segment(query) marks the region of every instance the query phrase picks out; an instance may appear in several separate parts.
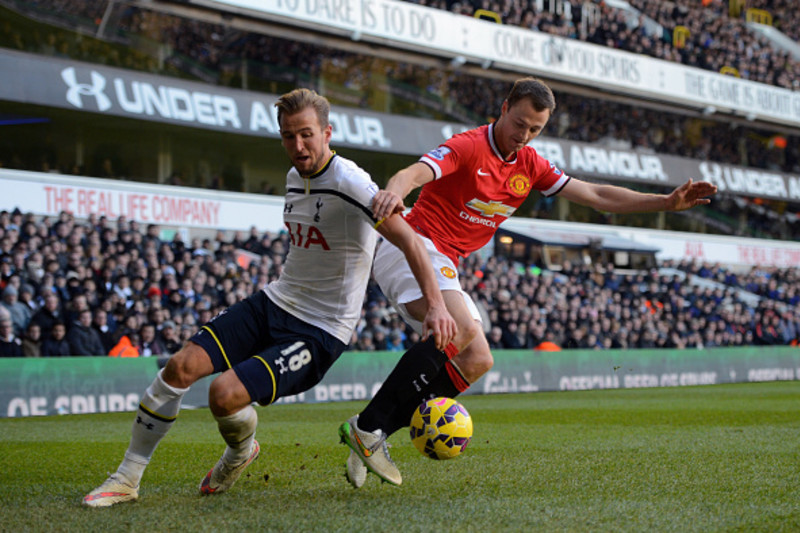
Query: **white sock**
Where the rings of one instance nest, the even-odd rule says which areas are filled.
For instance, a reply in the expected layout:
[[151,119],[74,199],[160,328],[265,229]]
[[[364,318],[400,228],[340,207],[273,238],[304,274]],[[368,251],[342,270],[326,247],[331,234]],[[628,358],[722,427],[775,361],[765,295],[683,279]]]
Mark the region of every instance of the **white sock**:
[[132,428],[132,434],[130,443],[123,460],[117,470],[135,485],[139,484],[144,471],[158,444],[168,431],[177,417],[183,397],[189,388],[181,389],[170,386],[162,378],[163,368],[145,392],[141,400]]
[[250,455],[252,443],[254,439],[258,420],[256,410],[249,404],[248,406],[233,414],[219,417],[215,417],[218,423],[220,433],[228,446],[224,452],[223,459],[228,465],[238,465],[245,461]]

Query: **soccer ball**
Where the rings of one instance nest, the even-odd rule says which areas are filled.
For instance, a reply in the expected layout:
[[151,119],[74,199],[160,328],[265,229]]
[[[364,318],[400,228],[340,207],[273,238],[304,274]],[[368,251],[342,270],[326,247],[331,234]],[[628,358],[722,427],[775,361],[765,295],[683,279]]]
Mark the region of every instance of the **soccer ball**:
[[453,399],[442,397],[438,397],[424,402],[414,411],[410,425],[410,433],[413,445],[423,454],[433,459],[448,459],[456,457],[465,450],[473,434],[473,425],[471,417],[463,405]]

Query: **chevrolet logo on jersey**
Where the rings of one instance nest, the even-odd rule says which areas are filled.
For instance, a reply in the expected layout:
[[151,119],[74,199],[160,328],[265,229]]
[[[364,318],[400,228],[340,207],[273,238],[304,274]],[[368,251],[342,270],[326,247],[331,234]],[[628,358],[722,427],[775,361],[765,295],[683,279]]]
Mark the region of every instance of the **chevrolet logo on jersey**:
[[486,217],[494,217],[497,213],[505,217],[509,217],[514,213],[515,208],[496,201],[485,202],[477,199],[473,199],[465,204],[472,209],[479,212]]

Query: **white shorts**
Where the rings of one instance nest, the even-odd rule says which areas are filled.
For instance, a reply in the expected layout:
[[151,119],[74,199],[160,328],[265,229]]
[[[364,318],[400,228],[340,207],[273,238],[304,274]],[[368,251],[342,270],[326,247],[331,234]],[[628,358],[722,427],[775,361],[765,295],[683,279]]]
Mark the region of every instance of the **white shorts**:
[[[423,298],[422,292],[414,276],[402,251],[384,239],[376,251],[373,267],[373,274],[382,291],[388,300],[395,308],[406,323],[413,327],[416,332],[423,335],[421,322],[415,319],[407,312],[404,304]],[[456,268],[452,261],[438,250],[430,239],[420,236],[428,252],[435,271],[438,284],[441,291],[451,290],[459,292],[463,297],[466,305],[472,317],[478,322],[482,322],[480,314],[475,304],[469,295],[462,290]]]

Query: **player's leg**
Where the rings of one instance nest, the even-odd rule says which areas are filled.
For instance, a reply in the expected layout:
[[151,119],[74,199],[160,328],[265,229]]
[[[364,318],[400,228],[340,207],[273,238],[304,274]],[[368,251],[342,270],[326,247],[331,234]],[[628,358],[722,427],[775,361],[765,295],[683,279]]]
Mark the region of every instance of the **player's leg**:
[[[491,368],[493,361],[489,347],[481,328],[472,342],[454,358],[446,362],[432,379],[423,384],[411,394],[407,395],[403,403],[398,404],[380,419],[381,429],[376,429],[373,433],[385,444],[385,439],[400,429],[409,425],[414,410],[426,399],[441,396],[453,398],[465,390],[475,381]],[[368,460],[358,453],[357,448],[351,446],[352,450],[346,462],[346,478],[356,488],[360,488],[366,482]],[[340,428],[340,434],[346,432],[355,435],[370,435],[370,432],[361,432],[359,415],[355,415]],[[385,472],[376,471],[374,466],[369,468],[383,479],[390,473],[400,480],[399,470],[395,473],[396,468],[393,463],[384,466]],[[374,461],[383,461],[383,455],[379,453],[369,460]],[[465,374],[459,367],[459,362],[469,369],[469,374]],[[386,450],[386,458],[391,462]],[[381,391],[387,385],[385,381]]]
[[255,437],[258,420],[256,411],[252,406],[253,399],[239,378],[235,370],[229,369],[216,378],[211,384],[209,390],[209,407],[217,422],[219,431],[227,446],[222,456],[201,482],[199,491],[203,494],[214,494],[226,491],[236,482],[243,472],[260,454],[260,446]]
[[255,438],[257,419],[255,410],[251,404],[257,402],[267,406],[282,397],[306,391],[318,383],[346,347],[343,343],[329,334],[294,317],[266,299],[264,311],[267,321],[271,346],[240,362],[214,380],[209,390],[209,404],[227,447],[217,464],[206,476],[201,484],[200,489],[203,494],[213,494],[223,492],[231,487],[250,463],[257,458],[260,448]]
[[[455,356],[461,347],[465,346],[476,333],[477,327],[460,291],[447,290],[442,292],[448,309],[456,322],[458,329],[455,339],[446,349],[446,353],[438,350],[432,338],[414,345],[403,355],[376,394],[361,413],[352,417],[339,428],[341,440],[352,449],[347,461],[347,480],[357,489],[366,481],[366,470],[369,469],[385,481],[399,486],[402,482],[401,474],[389,455],[385,440],[390,433],[385,429],[392,426],[392,416],[398,406],[412,405],[412,411],[420,402],[419,396],[427,387],[434,376],[438,375],[449,357]],[[405,313],[416,314],[424,319],[425,309],[424,301],[418,300],[405,307]],[[421,330],[421,319],[416,324]],[[410,411],[406,425],[411,416]]]
[[[405,353],[363,412],[352,417],[339,428],[340,437],[353,451],[347,460],[347,478],[354,487],[359,488],[366,479],[365,467],[374,472],[385,481],[399,485],[403,480],[389,454],[384,441],[388,435],[384,428],[390,425],[390,417],[397,406],[415,402],[422,388],[439,372],[449,357],[455,356],[461,348],[466,347],[479,330],[473,315],[478,316],[477,309],[467,306],[453,263],[436,249],[432,242],[423,238],[437,273],[437,280],[449,312],[456,322],[458,331],[455,339],[445,352],[437,350],[432,339],[417,344]],[[420,289],[402,253],[396,247],[384,242],[375,256],[374,274],[383,292],[406,321],[420,333],[426,310],[426,306]]]
[[104,507],[138,499],[138,488],[145,469],[158,445],[176,420],[183,397],[193,383],[213,372],[213,366],[205,350],[196,344],[189,342],[170,359],[164,369],[160,371],[142,396],[132,428],[129,446],[119,467],[104,483],[84,497],[83,504],[92,507]]
[[217,422],[219,431],[226,445],[223,455],[201,481],[200,492],[204,494],[223,493],[234,484],[246,467],[258,457],[261,448],[255,438],[258,420],[256,410],[250,405],[254,400],[235,369],[247,364],[252,355],[271,342],[269,309],[270,303],[264,292],[260,291],[249,298],[233,306],[212,320],[193,339],[207,351],[216,371],[222,372],[209,386],[209,407]]
[[409,425],[414,410],[425,400],[441,396],[451,398],[458,396],[492,367],[493,359],[485,335],[481,331],[469,345],[457,355],[446,363],[439,373],[423,386],[416,396],[409,398],[407,402],[396,407],[384,424],[384,431],[390,436],[400,429]]
[[144,471],[158,444],[173,424],[180,409],[182,399],[191,385],[201,378],[226,369],[239,360],[232,354],[253,353],[252,347],[263,341],[260,336],[266,329],[265,321],[258,311],[266,297],[259,293],[257,295],[234,305],[207,324],[169,360],[142,397],[132,429],[131,441],[120,466],[103,484],[85,497],[83,504],[93,507],[104,507],[127,501],[135,501],[138,497],[138,487]]
[[[432,338],[412,346],[401,358],[375,395],[358,417],[358,425],[360,429],[371,432],[377,429],[386,430],[386,423],[394,410],[399,406],[405,405],[410,401],[419,403],[420,394],[440,372],[447,361],[466,348],[480,331],[480,325],[476,323],[461,291],[445,290],[443,295],[447,308],[457,325],[457,335],[444,352],[437,350]],[[414,318],[414,325],[419,329],[426,310],[425,300],[419,299],[405,304],[405,311]]]
[[[382,428],[397,405],[405,405],[410,399],[417,397],[422,387],[437,375],[445,363],[466,347],[481,330],[475,320],[480,315],[471,299],[462,291],[456,268],[452,261],[438,250],[429,239],[421,238],[429,255],[436,274],[436,279],[447,308],[457,325],[457,336],[444,352],[437,350],[432,339],[418,343],[404,354],[374,397],[358,417],[359,428],[369,432]],[[389,243],[383,242],[377,251],[374,261],[373,273],[382,291],[404,320],[423,336],[422,325],[427,309],[426,302],[402,251]]]

